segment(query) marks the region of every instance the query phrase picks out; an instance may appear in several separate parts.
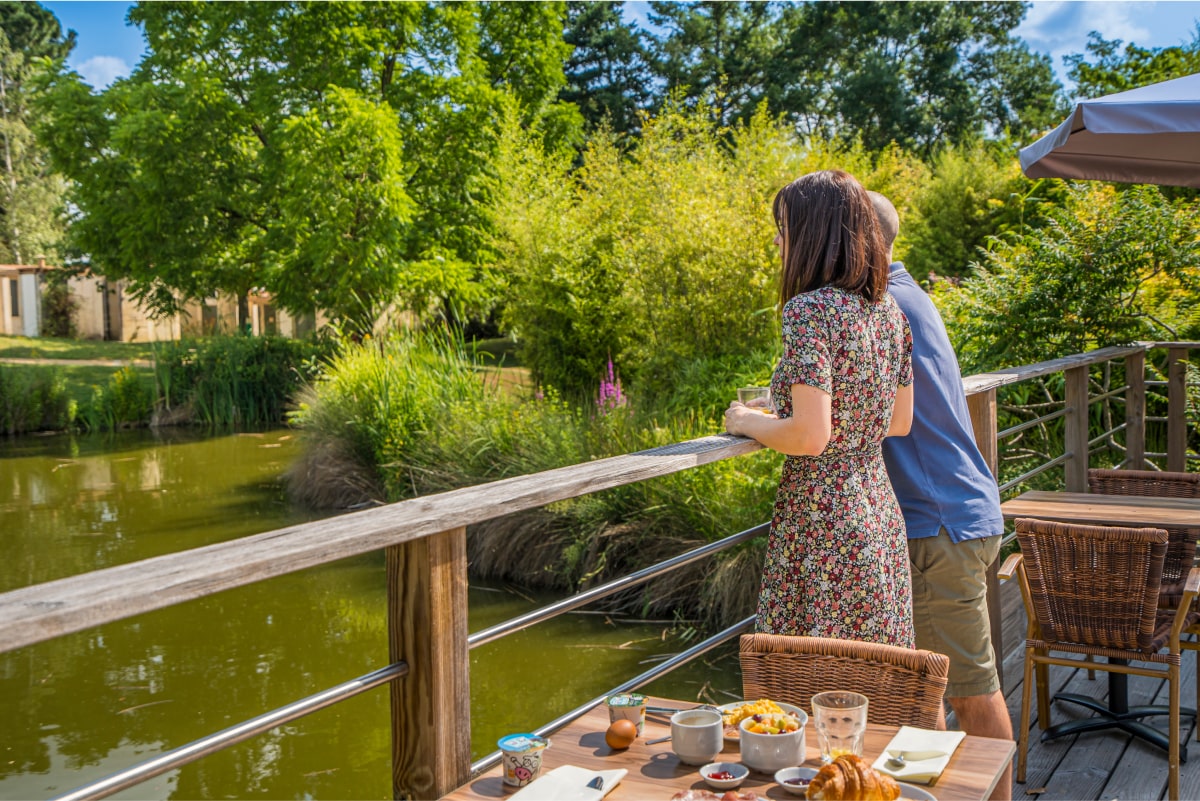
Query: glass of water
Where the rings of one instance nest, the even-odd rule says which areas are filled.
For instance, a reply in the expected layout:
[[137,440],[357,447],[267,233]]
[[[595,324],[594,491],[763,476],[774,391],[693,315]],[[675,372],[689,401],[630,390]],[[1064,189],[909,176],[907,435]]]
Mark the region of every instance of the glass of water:
[[821,763],[826,764],[845,754],[853,754],[862,757],[867,720],[868,698],[862,694],[846,691],[829,691],[812,696],[813,723],[817,736]]

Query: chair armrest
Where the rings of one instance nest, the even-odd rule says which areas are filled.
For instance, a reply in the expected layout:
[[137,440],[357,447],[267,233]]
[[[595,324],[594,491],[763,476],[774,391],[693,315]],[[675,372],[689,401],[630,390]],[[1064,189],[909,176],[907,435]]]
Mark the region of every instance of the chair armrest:
[[1192,567],[1189,572],[1185,585],[1184,592],[1193,594],[1200,593],[1200,568],[1196,567]]
[[1171,632],[1171,647],[1174,652],[1178,652],[1179,638],[1184,630],[1184,624],[1200,589],[1200,568],[1192,566],[1187,577],[1183,594],[1175,616]]
[[[1008,556],[998,572],[998,578],[1002,580],[1009,580],[1015,575],[1017,569],[1024,559],[1022,553],[1015,553]],[[1197,580],[1200,581],[1200,576],[1197,576]],[[1195,569],[1194,572],[1200,572]]]

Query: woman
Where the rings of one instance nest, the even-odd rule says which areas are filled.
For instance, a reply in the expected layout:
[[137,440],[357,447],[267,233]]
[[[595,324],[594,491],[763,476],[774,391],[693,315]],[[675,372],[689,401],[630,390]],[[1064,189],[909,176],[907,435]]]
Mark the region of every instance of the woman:
[[913,647],[909,568],[903,518],[887,476],[880,449],[883,437],[907,434],[912,418],[911,336],[905,318],[887,291],[888,257],[867,191],[850,175],[838,170],[804,175],[780,191],[773,202],[782,262],[781,296],[784,353],[770,382],[777,415],[765,415],[734,400],[725,414],[728,433],[747,436],[787,455],[775,504],[756,622],[758,631],[860,640]]

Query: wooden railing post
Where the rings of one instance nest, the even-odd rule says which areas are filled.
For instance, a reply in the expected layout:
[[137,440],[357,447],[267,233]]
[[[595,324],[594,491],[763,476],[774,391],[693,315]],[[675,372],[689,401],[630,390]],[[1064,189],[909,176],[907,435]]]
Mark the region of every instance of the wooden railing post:
[[[967,399],[975,440],[992,474],[998,479],[998,452],[997,391],[993,388],[969,395]],[[1002,613],[998,572],[1001,560],[997,558],[989,568],[987,578],[987,599],[990,621],[990,631],[997,671],[1001,687],[1005,686],[1002,668],[1004,652],[1002,633]]]
[[1186,416],[1186,371],[1188,355],[1187,347],[1168,347],[1168,378],[1167,449],[1167,471],[1186,471],[1186,449],[1187,439]]
[[1088,390],[1089,366],[1082,366],[1065,370],[1065,402],[1070,412],[1065,416],[1064,451],[1071,453],[1071,457],[1065,462],[1065,489],[1069,492],[1085,492],[1087,488],[1087,472],[1089,465],[1089,394]]
[[470,779],[470,712],[467,607],[466,529],[458,528],[386,548],[389,651],[392,662],[403,661],[409,665],[409,674],[391,683],[393,790],[395,799],[424,799],[441,797]]
[[1145,351],[1129,354],[1125,359],[1125,382],[1127,387],[1125,399],[1126,451],[1124,467],[1137,470],[1145,468],[1145,431],[1146,403],[1145,380]]

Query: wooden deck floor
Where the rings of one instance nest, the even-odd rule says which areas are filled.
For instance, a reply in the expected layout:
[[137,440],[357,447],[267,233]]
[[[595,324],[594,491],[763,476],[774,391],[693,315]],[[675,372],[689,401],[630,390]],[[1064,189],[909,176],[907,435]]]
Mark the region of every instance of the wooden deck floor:
[[[1166,799],[1168,771],[1165,752],[1115,729],[1058,738],[1042,744],[1040,740],[1035,699],[1032,708],[1033,722],[1031,731],[1026,784],[1014,783],[1013,799],[1063,800]],[[1006,582],[1001,589],[1004,630],[1003,674],[1005,694],[1015,730],[1020,720],[1025,616],[1016,582]],[[1103,699],[1107,696],[1107,675],[1098,671],[1094,680],[1087,679],[1087,670],[1050,666],[1051,693],[1065,691]],[[1180,735],[1187,739],[1189,760],[1181,766],[1180,798],[1200,800],[1200,742],[1196,741],[1194,721],[1184,717]],[[1133,676],[1129,677],[1129,704],[1167,704],[1166,681]],[[1181,698],[1183,707],[1196,708],[1196,654],[1183,652]],[[1092,714],[1076,705],[1053,703],[1051,710],[1053,724]],[[1146,718],[1149,724],[1166,730],[1167,718]]]

